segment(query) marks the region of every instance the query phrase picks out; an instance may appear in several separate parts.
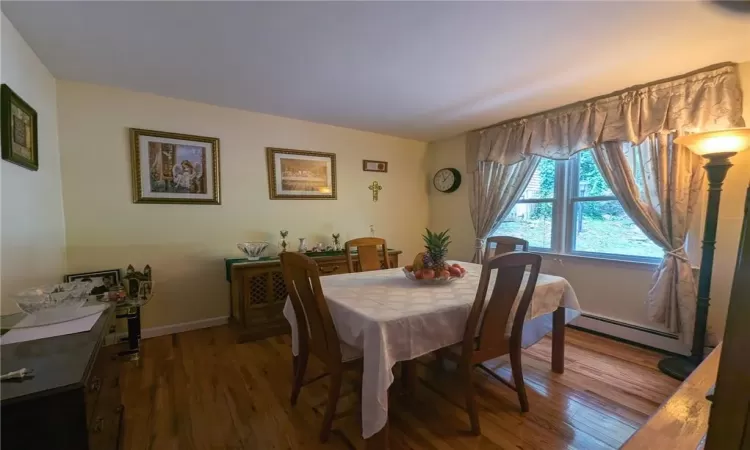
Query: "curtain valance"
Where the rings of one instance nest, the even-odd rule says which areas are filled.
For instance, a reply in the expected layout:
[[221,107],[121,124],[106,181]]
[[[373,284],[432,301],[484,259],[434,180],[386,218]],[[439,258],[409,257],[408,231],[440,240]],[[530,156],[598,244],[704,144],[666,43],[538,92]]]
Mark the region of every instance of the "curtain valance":
[[630,88],[610,94],[523,118],[510,120],[484,129],[470,132],[467,141],[467,167],[469,172],[475,172],[479,162],[494,162],[506,165],[516,164],[530,154],[553,159],[567,159],[579,151],[591,148],[600,143],[613,141],[639,144],[650,135],[663,131],[680,131],[707,130],[743,126],[741,90],[735,63],[711,67],[670,79]]

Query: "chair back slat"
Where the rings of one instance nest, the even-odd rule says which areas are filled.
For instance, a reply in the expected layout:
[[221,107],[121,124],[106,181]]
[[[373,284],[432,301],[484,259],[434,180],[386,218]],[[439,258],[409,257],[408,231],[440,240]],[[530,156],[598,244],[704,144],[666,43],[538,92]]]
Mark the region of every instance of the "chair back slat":
[[527,240],[511,236],[495,236],[486,239],[484,259],[486,261],[493,257],[504,253],[513,252],[519,250],[524,251],[528,251],[529,245]]
[[348,268],[350,273],[356,272],[353,258],[352,249],[356,247],[359,261],[359,271],[361,272],[385,269],[391,268],[387,250],[387,245],[385,239],[374,237],[368,237],[355,239],[345,242],[345,248]]
[[280,255],[284,280],[295,314],[297,325],[300,352],[308,349],[313,354],[328,364],[340,364],[342,359],[340,341],[321,287],[318,267],[313,259],[305,255],[293,252],[285,252]]
[[[542,259],[540,255],[524,252],[513,252],[502,254],[487,261],[483,265],[478,290],[468,319],[464,337],[464,351],[475,351],[492,352],[493,348],[500,350],[507,348],[506,342],[510,339],[511,345],[520,344],[525,318],[530,304],[539,274]],[[523,293],[517,303],[518,297],[527,267],[529,267],[529,273]],[[509,339],[507,335],[507,327],[515,304],[517,304]],[[487,295],[489,283],[494,271],[496,271],[494,286],[488,300]]]

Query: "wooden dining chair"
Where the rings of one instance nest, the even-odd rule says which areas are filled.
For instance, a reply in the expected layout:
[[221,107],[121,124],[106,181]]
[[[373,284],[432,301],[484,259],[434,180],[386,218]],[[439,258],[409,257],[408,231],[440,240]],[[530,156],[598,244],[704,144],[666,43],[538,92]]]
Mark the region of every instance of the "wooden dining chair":
[[[349,273],[355,273],[355,267],[352,252],[352,248],[357,248],[357,252],[359,261],[359,272],[387,269],[391,268],[385,239],[374,237],[366,237],[349,240],[345,244],[345,250]],[[382,247],[382,262],[380,251],[378,247]]]
[[[295,358],[294,369],[294,379],[291,400],[292,405],[296,404],[302,386],[318,380],[324,376],[330,375],[331,378],[328,391],[328,400],[320,432],[320,442],[326,442],[330,433],[340,393],[343,374],[345,370],[362,370],[361,352],[341,342],[336,330],[326,301],[322,289],[317,265],[313,259],[302,254],[291,252],[285,252],[280,255],[284,281],[294,310],[297,327],[299,355]],[[310,353],[320,359],[326,368],[326,373],[305,383],[304,377]]]
[[[521,361],[521,344],[524,321],[531,301],[539,273],[542,259],[540,255],[524,252],[513,252],[503,254],[487,261],[483,265],[476,296],[467,321],[458,359],[459,374],[463,379],[468,414],[470,419],[472,432],[477,435],[481,433],[479,424],[477,404],[474,397],[473,370],[477,365],[494,378],[507,385],[517,393],[522,412],[527,412],[529,408],[523,377]],[[481,364],[507,354],[510,354],[513,383],[508,382]],[[525,270],[530,266],[527,282],[510,324],[510,317],[523,281]],[[494,270],[496,271],[494,288],[486,302],[488,287]],[[448,351],[445,355],[456,355]]]
[[527,252],[529,248],[528,241],[523,239],[511,236],[494,236],[486,239],[485,248],[484,261],[488,260],[493,257],[504,253],[517,251],[520,247],[521,251]]

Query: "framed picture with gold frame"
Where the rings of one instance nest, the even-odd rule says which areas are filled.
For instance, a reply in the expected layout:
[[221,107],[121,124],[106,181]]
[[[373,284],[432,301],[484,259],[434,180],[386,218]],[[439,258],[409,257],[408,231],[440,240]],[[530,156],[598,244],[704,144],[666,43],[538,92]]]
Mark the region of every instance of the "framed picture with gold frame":
[[266,147],[269,190],[271,200],[282,199],[337,199],[336,169],[336,154],[318,152]]
[[200,204],[220,204],[219,138],[215,138],[130,128],[133,187],[133,203]]
[[2,159],[21,166],[30,170],[37,171],[39,167],[38,152],[38,128],[36,111],[10,88],[6,83],[0,87],[0,136],[2,151]]

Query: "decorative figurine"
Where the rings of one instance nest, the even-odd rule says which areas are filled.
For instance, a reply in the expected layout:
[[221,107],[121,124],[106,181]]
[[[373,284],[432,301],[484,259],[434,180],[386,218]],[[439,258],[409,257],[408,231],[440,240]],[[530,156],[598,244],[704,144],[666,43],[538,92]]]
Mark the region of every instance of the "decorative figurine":
[[282,250],[282,252],[286,252],[287,242],[286,243],[286,238],[288,235],[288,230],[280,230],[281,239],[280,246]]
[[333,235],[332,233],[333,243],[333,250],[336,251],[340,251],[341,249],[340,243],[339,241],[340,237],[340,233],[334,233]]
[[370,225],[370,233],[371,237],[375,237],[375,232],[374,225]]
[[378,201],[378,197],[379,191],[383,189],[382,188],[377,181],[373,181],[373,182],[369,187],[369,188],[372,192],[372,199],[373,203]]
[[298,238],[299,240],[299,245],[298,252],[303,253],[307,252],[306,238]]

